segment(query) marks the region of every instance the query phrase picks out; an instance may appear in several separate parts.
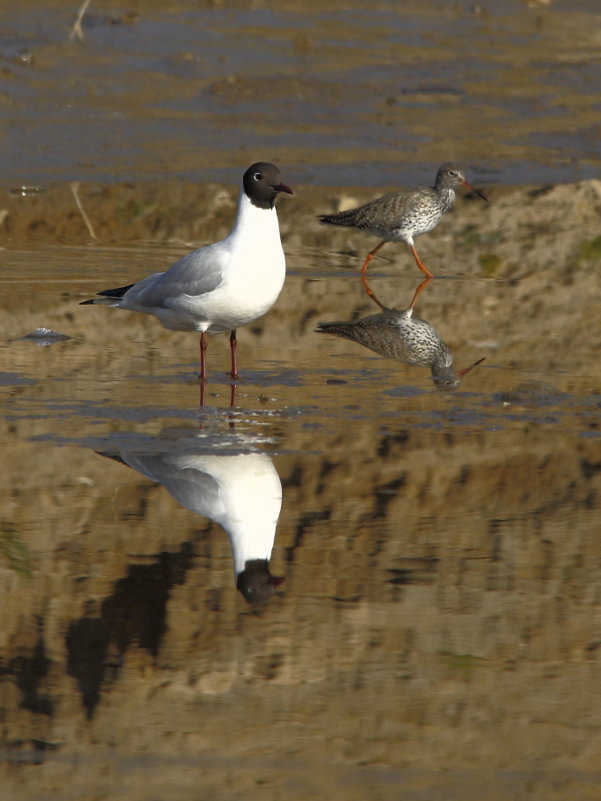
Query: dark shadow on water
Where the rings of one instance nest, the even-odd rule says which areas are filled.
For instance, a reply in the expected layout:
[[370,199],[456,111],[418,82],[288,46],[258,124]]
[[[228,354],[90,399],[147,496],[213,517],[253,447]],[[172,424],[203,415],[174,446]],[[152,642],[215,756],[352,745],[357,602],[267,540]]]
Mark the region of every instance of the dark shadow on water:
[[[257,449],[262,438],[241,435],[229,427],[223,429],[230,415],[222,415],[216,426],[207,421],[207,429],[167,428],[157,437],[125,432],[105,438],[99,455],[110,459],[161,485],[177,502],[195,514],[218,523],[228,536],[231,548],[235,586],[255,611],[266,602],[285,579],[270,573],[270,561],[282,500],[281,482],[270,455]],[[184,583],[194,560],[196,542],[185,541],[176,553],[163,552],[156,555],[151,564],[130,564],[126,576],[115,583],[111,595],[103,601],[98,613],[94,607],[70,625],[67,633],[68,673],[76,679],[87,716],[92,718],[104,687],[117,678],[125,653],[132,647],[145,649],[154,659],[158,656],[166,630],[167,607],[172,588]]]
[[22,696],[20,706],[35,714],[51,716],[54,710],[54,703],[49,695],[42,691],[42,687],[47,679],[51,662],[46,655],[43,633],[39,632],[34,646],[29,653],[23,653],[10,661],[6,668],[0,667],[0,675],[10,679],[16,684]]
[[115,583],[112,594],[102,602],[99,615],[85,615],[70,625],[66,637],[66,645],[68,654],[67,671],[77,682],[87,717],[91,718],[100,699],[102,686],[117,678],[126,652],[133,646],[145,649],[153,658],[157,657],[166,629],[167,604],[172,587],[183,584],[194,560],[191,543],[184,542],[177,553],[161,552],[150,565],[130,565],[126,576]]

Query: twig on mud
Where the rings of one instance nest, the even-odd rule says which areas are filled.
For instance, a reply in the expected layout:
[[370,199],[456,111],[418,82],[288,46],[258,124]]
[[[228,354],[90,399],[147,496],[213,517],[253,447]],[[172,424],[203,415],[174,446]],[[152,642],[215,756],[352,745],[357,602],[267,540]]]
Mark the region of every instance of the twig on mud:
[[81,23],[89,5],[92,0],[85,0],[80,8],[76,19],[70,32],[69,37],[71,41],[77,38],[81,41],[84,41],[84,35]]
[[99,242],[99,237],[95,233],[93,226],[84,208],[79,196],[79,182],[71,182],[70,185],[74,198],[76,204],[91,237]]

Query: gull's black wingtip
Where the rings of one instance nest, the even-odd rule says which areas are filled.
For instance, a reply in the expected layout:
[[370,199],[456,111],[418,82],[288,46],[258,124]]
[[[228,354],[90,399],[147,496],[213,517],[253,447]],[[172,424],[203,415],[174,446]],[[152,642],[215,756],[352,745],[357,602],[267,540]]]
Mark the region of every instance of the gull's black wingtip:
[[111,298],[120,298],[124,296],[126,292],[134,286],[134,284],[130,284],[128,285],[119,287],[105,290],[103,290],[97,293],[100,296]]
[[[123,297],[128,290],[132,288],[135,284],[130,284],[125,286],[104,290],[97,293],[97,296],[101,298],[106,298],[119,299]],[[79,305],[91,305],[106,302],[108,301],[93,299],[89,299],[79,303]]]

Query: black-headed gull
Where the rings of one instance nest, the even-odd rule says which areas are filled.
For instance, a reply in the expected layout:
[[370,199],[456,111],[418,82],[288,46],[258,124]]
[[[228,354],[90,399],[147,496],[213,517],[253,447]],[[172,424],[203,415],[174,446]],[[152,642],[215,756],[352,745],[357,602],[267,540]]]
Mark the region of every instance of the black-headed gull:
[[117,454],[106,452],[101,454],[125,464],[152,480],[161,483],[175,500],[195,513],[219,523],[227,533],[231,545],[235,578],[237,588],[248,602],[255,605],[265,602],[285,579],[270,574],[269,564],[282,502],[282,488],[278,474],[271,458],[265,453],[247,453],[220,455],[198,453],[193,441],[182,440],[180,448],[148,453],[121,451]]
[[280,173],[277,167],[267,162],[257,162],[250,166],[243,175],[235,223],[229,235],[223,240],[196,250],[182,257],[166,271],[153,274],[131,285],[100,291],[95,299],[83,301],[81,305],[102,304],[153,315],[169,330],[200,331],[200,378],[206,379],[206,361],[207,335],[230,331],[231,361],[231,378],[238,378],[236,354],[236,329],[255,320],[267,312],[278,298],[285,279],[285,257],[281,243],[277,213],[274,204],[279,192],[292,194],[292,190],[280,181]]

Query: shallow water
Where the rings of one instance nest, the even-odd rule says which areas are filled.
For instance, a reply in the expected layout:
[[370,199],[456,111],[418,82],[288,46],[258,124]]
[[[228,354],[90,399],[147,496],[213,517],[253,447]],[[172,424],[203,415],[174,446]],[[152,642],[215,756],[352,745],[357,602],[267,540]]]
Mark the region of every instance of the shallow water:
[[444,160],[456,160],[470,168],[474,180],[507,184],[567,182],[594,177],[599,173],[599,84],[598,33],[601,16],[597,0],[555,0],[547,5],[504,0],[445,2],[440,0],[363,3],[287,3],[252,2],[191,4],[93,1],[83,22],[84,42],[68,40],[78,3],[28,2],[4,4],[0,56],[3,78],[0,113],[3,130],[3,181],[9,186],[71,180],[134,181],[149,180],[236,181],[241,167],[260,157],[285,165],[295,180],[313,184],[383,186],[431,182],[435,170]]
[[[85,42],[67,41],[77,2],[5,3],[0,47],[3,178],[7,192],[0,207],[0,441],[5,461],[0,482],[0,706],[3,794],[24,801],[330,798],[590,801],[599,797],[599,612],[601,601],[598,316],[601,292],[595,281],[601,191],[597,183],[502,193],[490,184],[573,181],[598,174],[599,8],[594,0],[519,3],[423,2],[359,4],[219,3],[92,2],[84,22]],[[239,172],[257,157],[275,159],[297,194],[279,205],[289,274],[282,296],[267,316],[239,333],[240,381],[229,381],[227,337],[210,340],[208,385],[199,386],[196,337],[166,331],[150,318],[76,304],[97,291],[159,271],[193,246],[217,240],[229,229]],[[314,214],[368,198],[394,183],[430,182],[435,168],[446,158],[458,159],[491,201],[464,200],[419,247],[436,277],[420,296],[416,313],[436,327],[462,369],[485,357],[452,393],[437,390],[427,369],[387,360],[358,344],[315,333],[317,323],[377,313],[356,276],[370,238],[317,226]],[[369,267],[372,287],[387,306],[406,308],[419,282],[411,258],[401,246],[389,245]],[[270,560],[266,602],[252,606],[235,587],[234,559],[277,521]],[[80,196],[100,240],[90,238],[67,180],[81,181]],[[223,528],[237,501],[246,510],[237,539],[230,541]]]
[[[358,345],[313,332],[317,320],[377,312],[362,295],[356,271],[325,266],[310,243],[290,254],[290,275],[279,303],[257,326],[239,331],[241,373],[233,401],[225,336],[211,339],[205,405],[199,406],[195,336],[165,332],[154,321],[108,309],[77,306],[75,302],[102,284],[168,263],[179,249],[171,246],[48,247],[41,251],[14,246],[2,255],[6,270],[1,385],[2,448],[5,455],[0,577],[3,746],[9,786],[22,799],[307,797],[384,798],[594,798],[598,790],[598,735],[599,483],[598,372],[550,367],[545,348],[521,357],[477,340],[473,317],[454,327],[441,311],[459,283],[466,303],[476,303],[483,285],[478,279],[434,280],[418,306],[450,344],[460,367],[486,356],[453,393],[436,391],[427,369],[386,360]],[[242,485],[259,453],[278,472],[283,496],[270,565],[272,575],[285,578],[263,606],[251,607],[235,589],[232,548],[222,526],[181,503],[183,495],[200,505],[215,464]],[[373,284],[385,292],[389,282],[409,301],[416,275],[384,265],[374,268]],[[42,325],[72,337],[46,346],[19,337]],[[259,516],[275,502],[270,485],[247,500]]]

